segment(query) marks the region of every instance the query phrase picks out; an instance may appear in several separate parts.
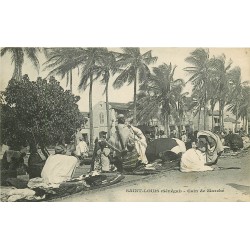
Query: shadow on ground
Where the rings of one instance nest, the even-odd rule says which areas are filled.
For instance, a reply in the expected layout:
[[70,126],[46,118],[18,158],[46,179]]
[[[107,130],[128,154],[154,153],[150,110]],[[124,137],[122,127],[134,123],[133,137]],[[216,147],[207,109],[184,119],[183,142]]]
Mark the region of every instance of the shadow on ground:
[[228,185],[240,191],[244,194],[246,195],[250,195],[250,186],[240,185],[233,183],[229,183],[226,185]]

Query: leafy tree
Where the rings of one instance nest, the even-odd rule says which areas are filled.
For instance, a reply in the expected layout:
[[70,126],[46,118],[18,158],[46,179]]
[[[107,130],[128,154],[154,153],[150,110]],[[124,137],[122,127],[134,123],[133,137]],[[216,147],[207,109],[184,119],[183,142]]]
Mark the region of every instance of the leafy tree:
[[12,78],[18,81],[21,81],[22,77],[22,68],[24,61],[25,57],[27,57],[34,67],[38,70],[39,70],[39,61],[37,57],[38,52],[42,51],[40,49],[40,48],[32,48],[25,47],[27,48],[15,47],[5,47],[1,49],[1,56],[4,56],[5,54],[10,53],[11,55],[12,63],[14,63],[14,70]]
[[1,105],[2,109],[1,116],[1,120],[2,124],[1,131],[3,141],[9,145],[16,146],[26,143],[30,144],[31,150],[36,151],[36,145],[38,144],[43,148],[48,145],[54,144],[65,140],[69,140],[77,127],[79,127],[82,122],[82,118],[77,104],[80,98],[71,94],[70,91],[64,91],[60,84],[52,76],[49,81],[38,77],[37,81],[30,81],[27,75],[24,75],[21,82],[14,79],[10,80],[6,89],[2,94],[3,96]]
[[164,124],[165,132],[168,137],[169,133],[169,117],[172,111],[177,110],[177,105],[178,99],[184,84],[183,80],[181,79],[174,80],[174,74],[176,66],[169,65],[165,64],[153,68],[153,73],[148,80],[148,81],[141,85],[141,91],[138,96],[139,96],[139,107],[138,117],[141,121],[145,120],[149,120],[154,117],[158,114],[160,109],[160,114],[163,119]]
[[133,121],[136,126],[137,123],[136,119],[137,109],[137,84],[146,81],[150,74],[150,69],[149,71],[148,65],[149,65],[157,61],[157,57],[153,57],[151,51],[147,51],[146,53],[142,54],[141,55],[140,48],[122,48],[123,53],[116,53],[117,59],[117,60],[116,64],[118,68],[122,69],[122,71],[116,79],[113,84],[114,88],[121,88],[126,81],[129,84],[134,83],[134,112]]

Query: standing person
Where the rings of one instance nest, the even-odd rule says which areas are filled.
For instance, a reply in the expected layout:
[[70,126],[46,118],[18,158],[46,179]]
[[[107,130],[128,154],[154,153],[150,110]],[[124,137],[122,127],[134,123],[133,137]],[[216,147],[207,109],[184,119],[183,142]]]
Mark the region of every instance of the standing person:
[[125,123],[125,118],[123,114],[119,114],[117,118],[117,125],[115,128],[115,133],[109,138],[108,143],[112,145],[115,149],[113,155],[115,160],[115,164],[119,172],[123,172],[125,169],[129,171],[136,168],[138,160],[138,154],[135,148],[133,134],[131,130]]
[[139,155],[138,159],[141,163],[145,165],[149,163],[148,162],[145,152],[146,152],[147,144],[146,138],[140,129],[130,124],[128,124],[128,126],[131,130],[133,134],[135,146],[136,150]]
[[83,140],[83,136],[81,132],[80,133],[81,129],[82,128],[77,128],[77,129],[74,136],[75,136],[75,145],[76,147],[79,143],[79,142]]
[[97,170],[104,172],[108,172],[111,171],[110,161],[109,159],[109,155],[111,151],[110,150],[106,145],[105,141],[99,141],[99,147],[100,147],[97,151],[96,157],[95,160],[94,169]]
[[86,158],[88,156],[88,152],[89,150],[87,144],[83,139],[84,138],[79,138],[79,142],[76,147],[75,155],[79,157],[81,159]]

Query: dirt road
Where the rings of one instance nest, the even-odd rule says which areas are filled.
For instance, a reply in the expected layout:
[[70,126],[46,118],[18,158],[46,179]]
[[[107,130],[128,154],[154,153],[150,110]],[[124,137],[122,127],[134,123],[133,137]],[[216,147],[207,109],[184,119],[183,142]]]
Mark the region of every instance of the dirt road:
[[78,202],[89,201],[93,202],[98,201],[250,201],[250,149],[248,152],[244,152],[239,156],[232,156],[225,158],[220,158],[216,166],[225,168],[234,167],[239,167],[240,169],[217,170],[206,172],[199,172],[185,173],[175,170],[163,172],[155,175],[145,176],[128,176],[120,183],[116,185],[101,189],[98,189],[80,193],[67,197],[55,200],[55,201],[72,202]]

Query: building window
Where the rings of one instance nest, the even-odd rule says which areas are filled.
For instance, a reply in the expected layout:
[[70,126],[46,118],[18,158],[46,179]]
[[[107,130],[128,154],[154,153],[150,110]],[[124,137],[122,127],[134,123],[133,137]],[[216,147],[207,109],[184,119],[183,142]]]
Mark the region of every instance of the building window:
[[214,121],[217,125],[219,122],[219,118],[214,117]]
[[104,115],[105,114],[101,113],[99,115],[100,120],[100,124],[104,124]]

